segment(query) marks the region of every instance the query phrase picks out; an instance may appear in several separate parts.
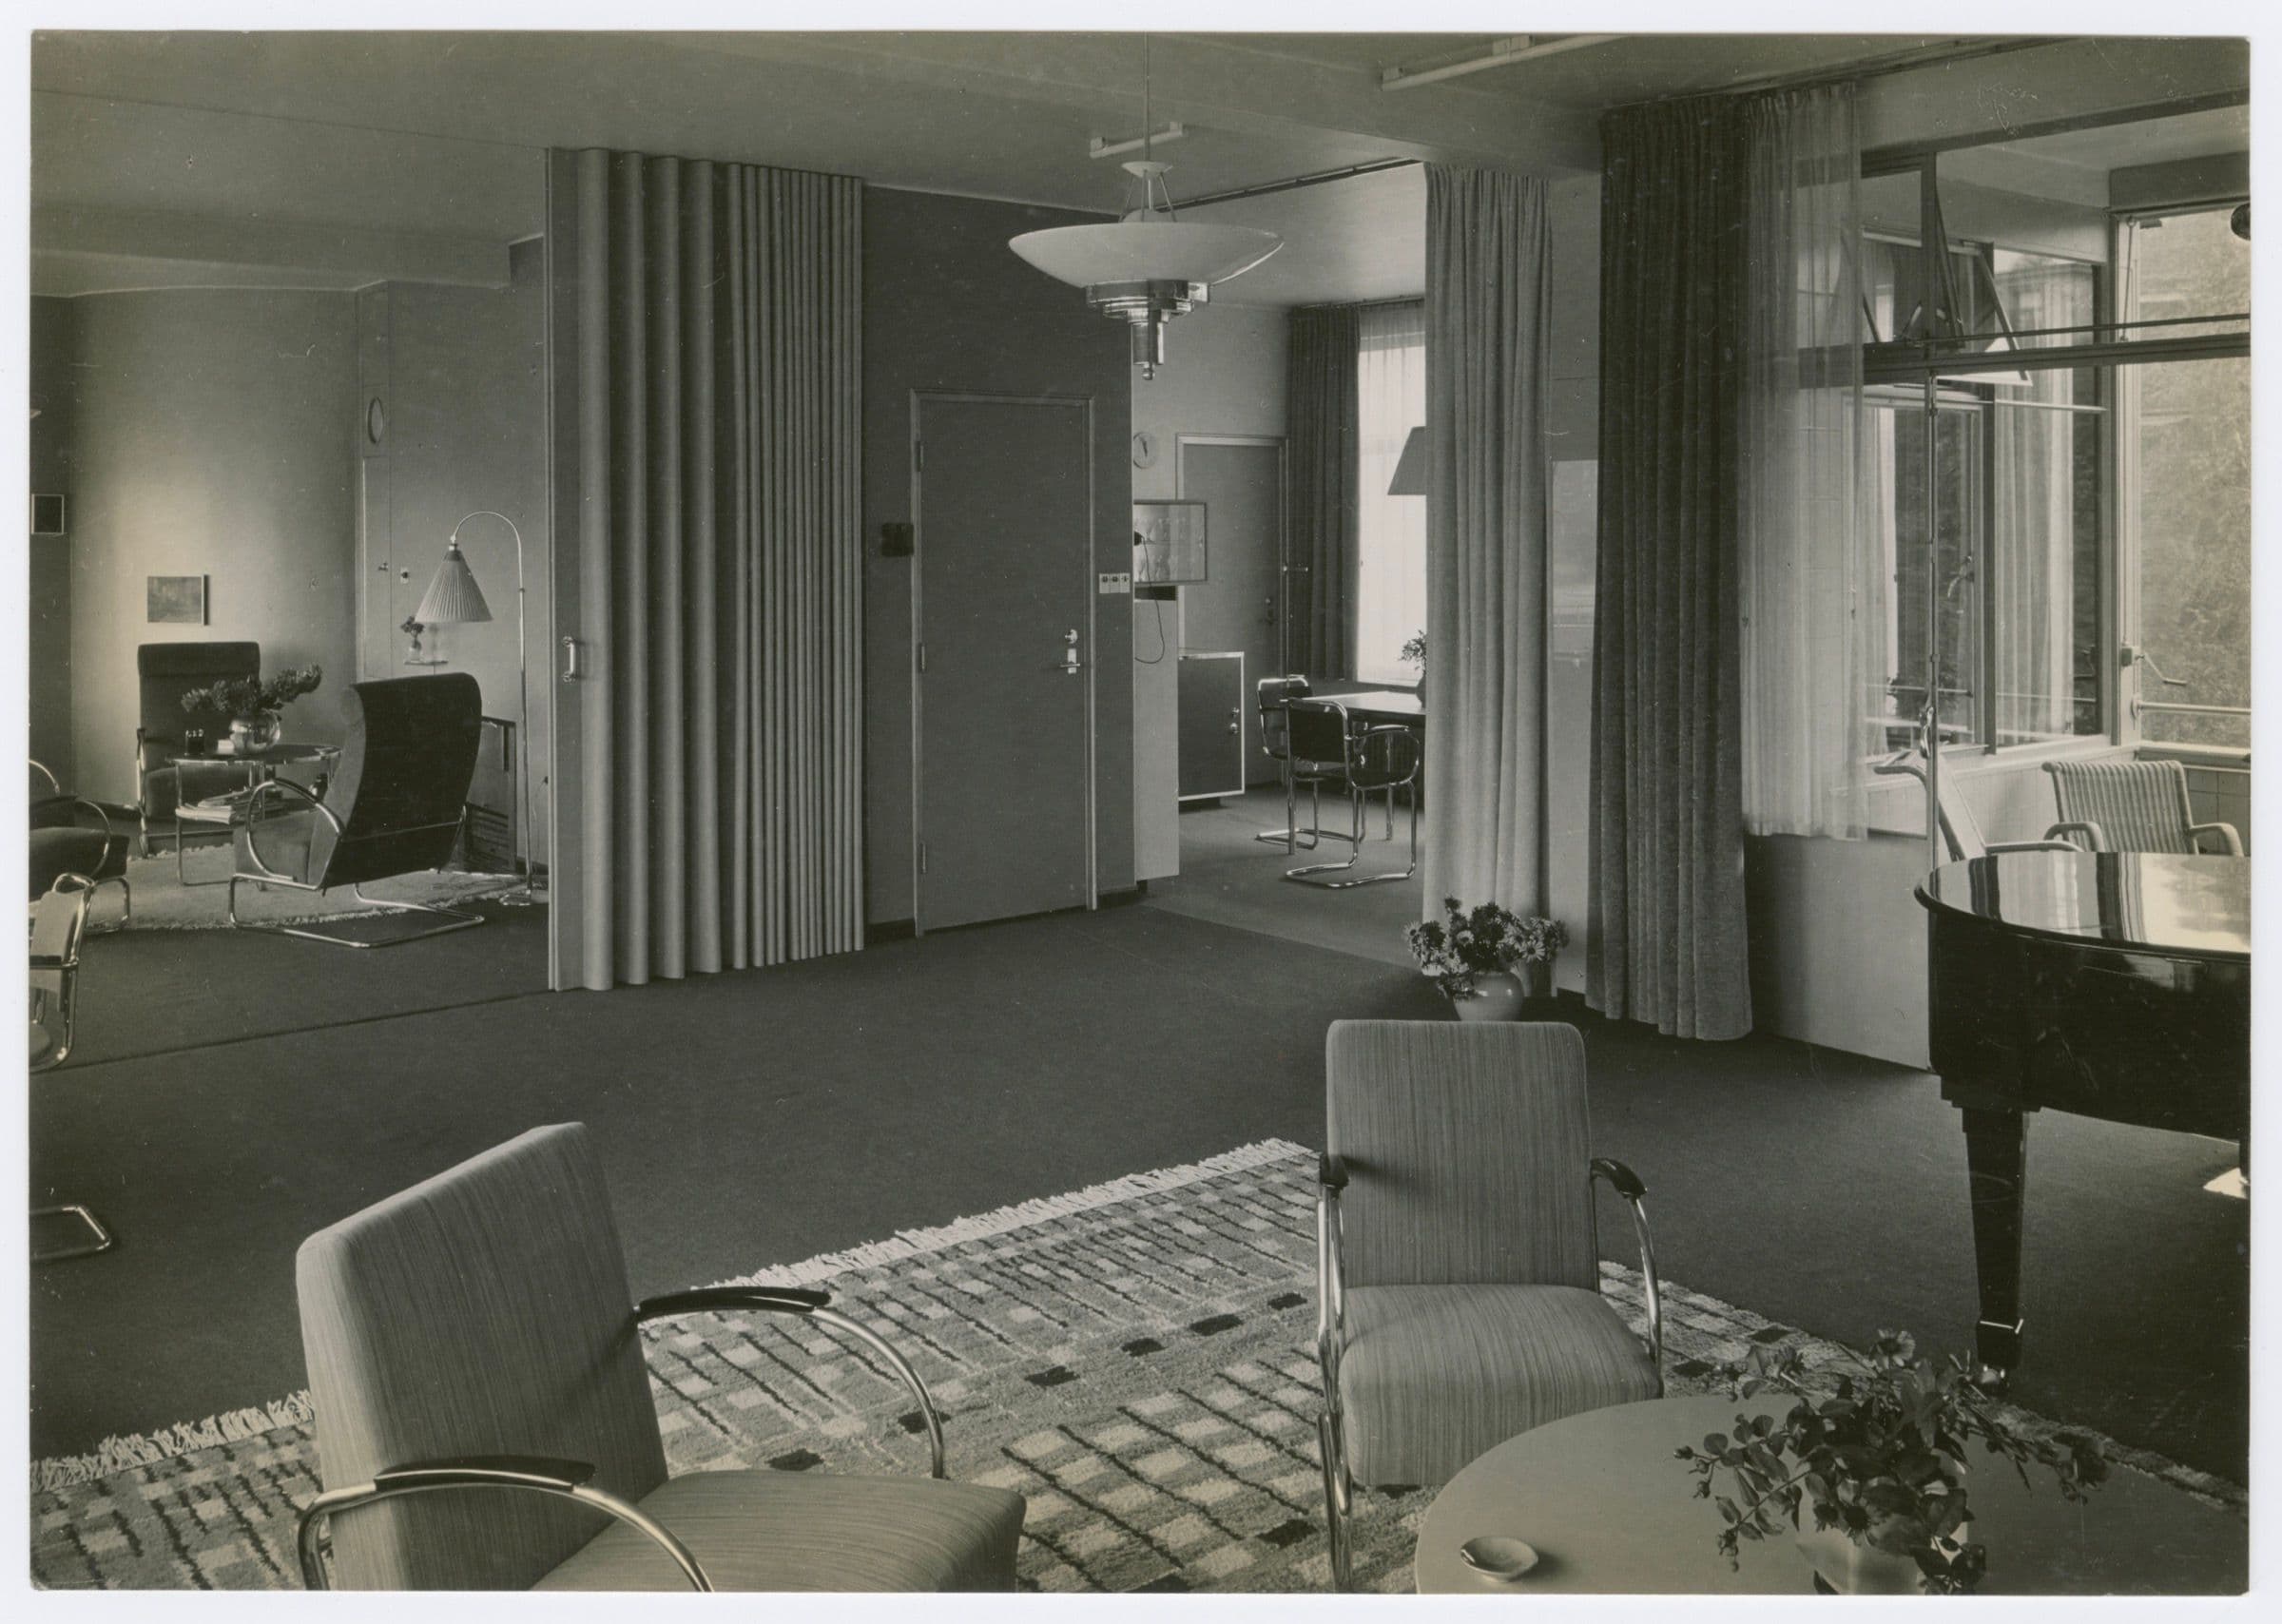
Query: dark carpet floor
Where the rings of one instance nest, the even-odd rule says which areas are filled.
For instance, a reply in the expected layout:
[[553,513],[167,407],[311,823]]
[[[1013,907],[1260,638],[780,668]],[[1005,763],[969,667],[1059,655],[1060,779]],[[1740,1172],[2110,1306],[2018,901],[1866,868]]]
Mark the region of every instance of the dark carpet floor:
[[[1428,984],[1405,969],[1146,906],[929,935],[828,961],[597,996],[537,994],[116,1060],[90,1059],[32,1079],[29,1148],[35,1197],[88,1200],[121,1236],[114,1253],[35,1270],[31,1287],[32,1451],[43,1456],[278,1396],[303,1384],[292,1286],[294,1247],[309,1230],[536,1123],[579,1118],[598,1128],[638,1294],[706,1281],[1271,1136],[1321,1143],[1323,1029],[1338,1016],[1443,1016]],[[1777,1041],[1688,1044],[1579,1016],[1592,1054],[1595,1149],[1629,1160],[1646,1178],[1668,1275],[1775,1318],[1848,1340],[1902,1325],[1934,1345],[1965,1346],[1974,1311],[1962,1139],[1930,1077]],[[2247,1448],[2247,1208],[2196,1188],[2232,1159],[2212,1142],[2051,1116],[2031,1129],[2028,1358],[2015,1389],[2022,1402],[2239,1479]],[[223,937],[137,966],[143,984],[192,977],[250,990],[256,1009],[292,1008],[311,965],[266,958],[267,938]],[[429,976],[416,955],[508,936],[489,929],[380,955],[375,963]],[[1629,1257],[1630,1229],[1604,1208],[1604,1252]]]

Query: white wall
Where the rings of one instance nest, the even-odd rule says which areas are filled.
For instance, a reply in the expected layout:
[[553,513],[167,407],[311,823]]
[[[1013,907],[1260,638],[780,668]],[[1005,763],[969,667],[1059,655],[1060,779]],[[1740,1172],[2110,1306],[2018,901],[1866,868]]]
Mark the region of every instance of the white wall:
[[[345,293],[203,290],[94,295],[74,301],[71,530],[71,725],[78,789],[106,802],[134,802],[133,736],[138,715],[136,648],[142,642],[258,640],[266,672],[313,662],[324,666],[324,686],[285,712],[289,738],[337,743],[341,686],[355,678],[353,450],[356,372],[355,297]],[[208,575],[208,625],[146,625],[146,575]]]

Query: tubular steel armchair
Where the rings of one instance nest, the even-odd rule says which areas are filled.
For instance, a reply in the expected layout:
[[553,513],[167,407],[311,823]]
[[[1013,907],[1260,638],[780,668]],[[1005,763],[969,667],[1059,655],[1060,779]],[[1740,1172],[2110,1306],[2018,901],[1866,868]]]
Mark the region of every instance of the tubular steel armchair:
[[[177,767],[168,759],[184,752],[187,717],[181,705],[183,694],[224,679],[260,676],[261,644],[248,641],[143,644],[137,649],[139,717],[135,741],[135,780],[140,855],[150,856],[153,822],[173,823],[178,861],[184,832],[174,817],[176,805],[229,791],[244,782],[244,765],[228,758]],[[220,829],[192,831],[220,834]]]
[[[1327,1039],[1327,1146],[1319,1174],[1319,1360],[1325,1401],[1319,1430],[1334,1586],[1350,1587],[1349,1522],[1356,1486],[1439,1485],[1499,1441],[1572,1413],[1660,1396],[1663,1390],[1660,1292],[1640,1180],[1619,1162],[1590,1158],[1584,1053],[1578,1033],[1565,1024],[1336,1021]],[[1606,1180],[1633,1209],[1645,1285],[1646,1338],[1637,1337],[1599,1291],[1593,1180]]]
[[[1417,736],[1404,725],[1359,725],[1335,697],[1293,701],[1286,708],[1292,771],[1316,784],[1331,783],[1348,792],[1353,819],[1350,834],[1330,836],[1349,841],[1350,853],[1344,862],[1305,865],[1285,871],[1285,879],[1331,890],[1408,879],[1418,869],[1418,780],[1421,758]],[[1403,868],[1328,881],[1312,876],[1351,871],[1360,860],[1371,794],[1383,790],[1386,796],[1385,840],[1393,838],[1395,789],[1410,788],[1409,863]],[[1320,824],[1320,799],[1315,820]]]
[[2090,850],[2194,854],[2205,851],[2204,841],[2215,841],[2224,855],[2242,856],[2239,832],[2224,822],[2195,822],[2184,766],[2176,760],[2120,761],[2047,761],[2042,766],[2052,779],[2056,804],[2062,818],[2080,820],[2073,826],[2090,830]]
[[[1986,841],[1968,802],[1956,786],[1952,774],[1943,773],[1937,814],[1944,845],[1951,861],[1962,861],[1994,853],[2034,850],[2078,851],[2084,848],[2061,837],[2069,832],[2083,835],[2092,849],[2101,849],[2102,833],[2097,824],[2079,821],[2057,822],[2048,826],[2043,839],[1996,842]],[[1924,787],[1927,778],[1922,754],[1913,748],[1904,750],[1877,764],[1873,770],[1880,775],[1912,777]]]
[[[30,923],[29,993],[29,1071],[36,1073],[60,1066],[68,1057],[73,1042],[79,955],[96,883],[84,875],[66,873],[56,877],[50,888],[36,900]],[[81,1235],[78,1240],[42,1249],[35,1242],[31,1262],[46,1263],[96,1254],[112,1247],[114,1237],[85,1204],[68,1203],[31,1208],[30,1219],[65,1220]]]
[[[101,804],[65,790],[54,773],[35,759],[29,762],[31,775],[29,813],[29,899],[35,901],[48,893],[61,877],[68,875],[92,881],[95,887],[116,883],[123,903],[120,919],[103,930],[120,930],[131,921],[132,899],[126,873],[128,843]],[[79,822],[82,812],[91,814],[100,827],[88,827]]]
[[[249,790],[233,820],[237,861],[228,884],[229,923],[355,948],[392,946],[481,924],[483,915],[428,904],[376,901],[363,896],[361,882],[442,867],[453,857],[476,761],[482,720],[479,684],[465,672],[353,684],[342,700],[348,729],[338,766],[321,795],[285,779],[265,780]],[[440,917],[449,922],[372,940],[311,925],[260,925],[239,920],[237,909],[240,883],[314,892],[349,884],[359,903]]]
[[[923,1383],[900,1356],[857,1320],[833,1312],[823,1291],[745,1286],[682,1292],[632,1304],[600,1167],[582,1124],[538,1128],[311,1236],[298,1254],[298,1287],[324,1491],[301,1513],[300,1560],[309,1589],[329,1588],[322,1536],[331,1531],[331,1577],[347,1589],[1011,1590],[1025,1501],[1011,1491],[944,1481],[941,1422]],[[648,1320],[697,1312],[798,1315],[859,1343],[908,1388],[927,1426],[933,1477],[901,1479],[765,1470],[704,1471],[668,1479],[637,1325]]]

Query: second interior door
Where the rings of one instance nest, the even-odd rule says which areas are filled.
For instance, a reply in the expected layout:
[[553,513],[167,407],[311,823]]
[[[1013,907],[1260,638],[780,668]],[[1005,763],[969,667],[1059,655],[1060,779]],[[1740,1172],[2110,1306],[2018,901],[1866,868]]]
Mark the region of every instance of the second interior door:
[[[1247,682],[1283,672],[1282,626],[1285,609],[1282,575],[1285,470],[1283,440],[1263,437],[1183,435],[1178,440],[1176,479],[1182,498],[1207,502],[1208,578],[1204,584],[1182,587],[1182,644],[1187,650],[1242,652]],[[1256,706],[1247,693],[1243,703],[1244,775],[1251,784],[1276,782],[1278,766],[1262,751]]]
[[917,556],[916,923],[923,930],[1090,905],[1093,899],[1090,799],[1093,634],[1091,406],[1085,399],[1004,398],[922,395],[915,405]]

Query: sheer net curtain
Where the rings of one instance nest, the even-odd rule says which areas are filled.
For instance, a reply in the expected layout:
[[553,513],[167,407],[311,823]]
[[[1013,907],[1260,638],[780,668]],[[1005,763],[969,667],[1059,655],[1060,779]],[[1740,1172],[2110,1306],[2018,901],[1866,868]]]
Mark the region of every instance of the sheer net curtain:
[[1389,495],[1388,489],[1411,430],[1424,424],[1426,404],[1424,304],[1421,300],[1363,307],[1359,319],[1357,379],[1359,557],[1354,603],[1357,625],[1354,675],[1364,682],[1411,682],[1418,672],[1400,658],[1402,645],[1425,628],[1426,502],[1419,495]]
[[[1993,406],[1993,533],[1988,551],[1997,637],[1992,648],[1998,745],[2074,735],[2076,729],[2077,505],[2076,494],[2077,374],[2066,369],[1998,376]],[[2085,324],[2093,320],[2093,279],[2084,265],[2002,255],[1995,274],[2000,299],[2018,331]]]
[[1860,839],[1866,828],[1866,758],[1880,746],[1886,642],[1875,439],[1865,409],[1862,370],[1866,284],[1861,235],[1860,137],[1851,85],[1755,97],[1744,108],[1741,146],[1745,269],[1740,327],[1743,346],[1739,496],[1743,672],[1742,808],[1749,832]]

